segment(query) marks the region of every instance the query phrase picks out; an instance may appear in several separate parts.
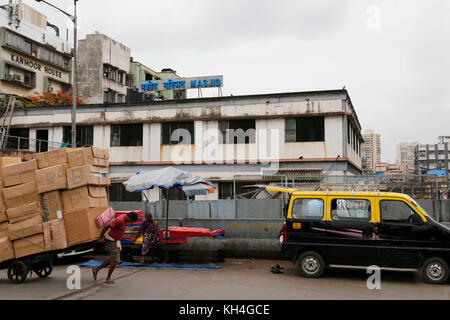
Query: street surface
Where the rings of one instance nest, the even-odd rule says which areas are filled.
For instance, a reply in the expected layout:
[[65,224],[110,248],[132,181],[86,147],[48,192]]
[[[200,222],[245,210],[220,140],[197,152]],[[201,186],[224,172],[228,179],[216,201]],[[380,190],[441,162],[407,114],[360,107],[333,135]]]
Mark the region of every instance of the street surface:
[[[79,264],[87,260],[69,261],[63,265],[57,265],[48,279],[40,279],[35,276],[20,285],[11,284],[7,278],[6,270],[0,271],[0,300],[17,299],[39,299],[100,300],[113,299],[126,300],[135,299],[168,300],[300,300],[319,299],[441,299],[450,300],[450,285],[433,285],[422,282],[420,273],[381,271],[381,290],[369,290],[366,285],[368,275],[365,270],[328,269],[322,279],[308,279],[299,277],[291,263],[286,261],[239,259],[228,259],[223,263],[217,263],[222,269],[204,271],[188,270],[152,270],[116,269],[113,275],[114,285],[103,284],[107,270],[100,271],[98,281],[94,282],[90,269],[81,269],[81,290],[68,290],[66,283],[68,276],[65,269],[72,264]],[[276,264],[280,264],[284,269],[282,274],[272,274],[269,269]]]

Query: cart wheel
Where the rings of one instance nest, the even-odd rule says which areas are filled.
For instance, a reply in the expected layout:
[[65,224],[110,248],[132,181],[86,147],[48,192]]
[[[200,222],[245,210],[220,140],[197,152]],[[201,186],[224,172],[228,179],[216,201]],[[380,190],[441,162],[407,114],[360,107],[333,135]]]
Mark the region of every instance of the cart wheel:
[[33,266],[32,267],[33,272],[34,272],[41,278],[45,278],[49,276],[52,272],[53,268],[51,260],[49,260],[49,261],[37,264]]
[[15,261],[9,266],[8,271],[8,277],[10,281],[10,282],[20,284],[24,282],[26,280],[29,270],[26,264],[21,261]]

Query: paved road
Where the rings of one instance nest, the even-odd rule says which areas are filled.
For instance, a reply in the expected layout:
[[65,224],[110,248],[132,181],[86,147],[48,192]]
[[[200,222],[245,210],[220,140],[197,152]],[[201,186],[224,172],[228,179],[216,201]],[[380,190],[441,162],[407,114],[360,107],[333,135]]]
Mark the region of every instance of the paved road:
[[[84,300],[101,299],[115,299],[128,300],[132,299],[173,300],[267,300],[352,299],[450,299],[450,285],[431,285],[423,282],[419,273],[409,272],[391,272],[383,271],[381,275],[381,290],[368,290],[366,284],[368,275],[363,270],[343,270],[329,269],[322,279],[307,279],[299,277],[290,263],[285,261],[240,259],[228,259],[223,263],[217,263],[223,268],[216,270],[201,271],[187,270],[151,270],[117,269],[114,274],[115,284],[109,285],[103,283],[107,270],[100,272],[97,282],[93,281],[90,269],[81,269],[81,290],[68,290],[66,284],[67,277],[66,270],[69,265],[57,265],[49,279],[31,278],[21,285],[9,284],[5,271],[0,271],[0,299],[79,299]],[[277,263],[284,267],[284,273],[280,274],[269,273],[271,267]]]

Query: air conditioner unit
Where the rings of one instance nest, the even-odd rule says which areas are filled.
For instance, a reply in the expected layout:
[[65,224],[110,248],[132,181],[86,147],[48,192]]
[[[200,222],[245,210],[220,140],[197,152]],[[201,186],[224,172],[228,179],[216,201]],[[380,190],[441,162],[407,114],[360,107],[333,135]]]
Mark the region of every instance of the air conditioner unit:
[[17,74],[14,74],[13,79],[16,81],[22,81],[22,79],[21,75]]

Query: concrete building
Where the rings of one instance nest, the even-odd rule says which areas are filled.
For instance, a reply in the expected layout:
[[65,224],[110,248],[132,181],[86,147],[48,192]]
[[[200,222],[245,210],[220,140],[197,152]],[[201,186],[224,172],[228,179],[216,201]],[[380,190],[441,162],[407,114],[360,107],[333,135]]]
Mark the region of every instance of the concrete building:
[[[139,83],[151,80],[160,80],[175,79],[180,78],[175,71],[169,68],[164,69],[160,72],[155,71],[141,63],[131,58],[130,67],[130,86],[136,93],[138,89]],[[149,100],[157,99],[161,100],[184,99],[186,98],[186,90],[182,89],[180,90],[165,90],[157,92],[154,94],[150,94]],[[141,100],[145,100],[145,97],[141,97],[134,99],[130,96],[133,94],[129,94],[128,101],[132,102],[136,102],[137,99]],[[142,96],[144,95],[142,92]]]
[[423,173],[430,170],[444,170],[449,178],[450,174],[450,147],[449,149],[450,142],[444,137],[439,137],[439,143],[435,144],[420,144],[416,146],[415,153],[415,157],[416,173]]
[[0,6],[0,93],[13,94],[21,96],[29,96],[36,92],[40,94],[44,92],[58,92],[67,93],[72,87],[72,61],[71,48],[68,41],[61,36],[66,34],[65,30],[61,30],[56,26],[47,21],[46,16],[19,1],[16,5],[11,4]]
[[125,102],[130,80],[130,67],[131,49],[103,34],[96,33],[86,35],[86,39],[78,40],[78,86],[79,94],[88,104],[113,103],[121,103]]
[[414,174],[415,170],[415,152],[416,146],[420,144],[419,142],[413,142],[411,143],[402,143],[398,144],[397,149],[397,165],[407,169],[408,173]]
[[[79,137],[78,145],[90,144],[109,149],[113,196],[116,201],[134,199],[140,195],[125,192],[121,183],[137,172],[172,165],[199,175],[219,186],[214,194],[208,195],[208,199],[227,198],[233,190],[236,177],[251,176],[254,182],[264,182],[264,176],[289,174],[290,178],[305,172],[317,171],[323,175],[361,175],[361,126],[347,90],[322,91],[268,94],[177,100],[155,101],[150,103],[102,105],[83,105],[78,107],[77,116]],[[70,135],[70,106],[57,108],[37,107],[25,111],[16,110],[12,122],[12,127],[27,130],[30,138],[35,137],[37,130],[47,130],[51,141],[58,143]],[[156,190],[148,193],[149,200],[158,200],[159,194]],[[238,180],[235,188],[242,188]]]
[[364,142],[361,147],[361,153],[363,157],[367,159],[367,168],[368,172],[376,172],[376,165],[381,162],[381,147],[380,134],[374,133],[373,130],[367,130],[362,134]]
[[446,143],[450,143],[450,136],[440,136],[439,139],[439,143],[442,144]]
[[88,104],[138,102],[149,102],[155,99],[160,100],[166,100],[186,98],[186,90],[167,90],[152,94],[148,94],[138,93],[138,86],[140,82],[151,80],[163,80],[180,78],[174,70],[168,68],[161,71],[157,72],[139,62],[133,60],[131,56],[131,49],[103,34],[97,33],[86,35],[86,39],[79,40],[78,55],[78,84],[79,94]]
[[377,162],[375,169],[375,173],[382,173],[388,175],[397,175],[402,174],[400,175],[408,174],[408,167],[406,166],[395,164],[393,164],[382,162],[378,163]]

